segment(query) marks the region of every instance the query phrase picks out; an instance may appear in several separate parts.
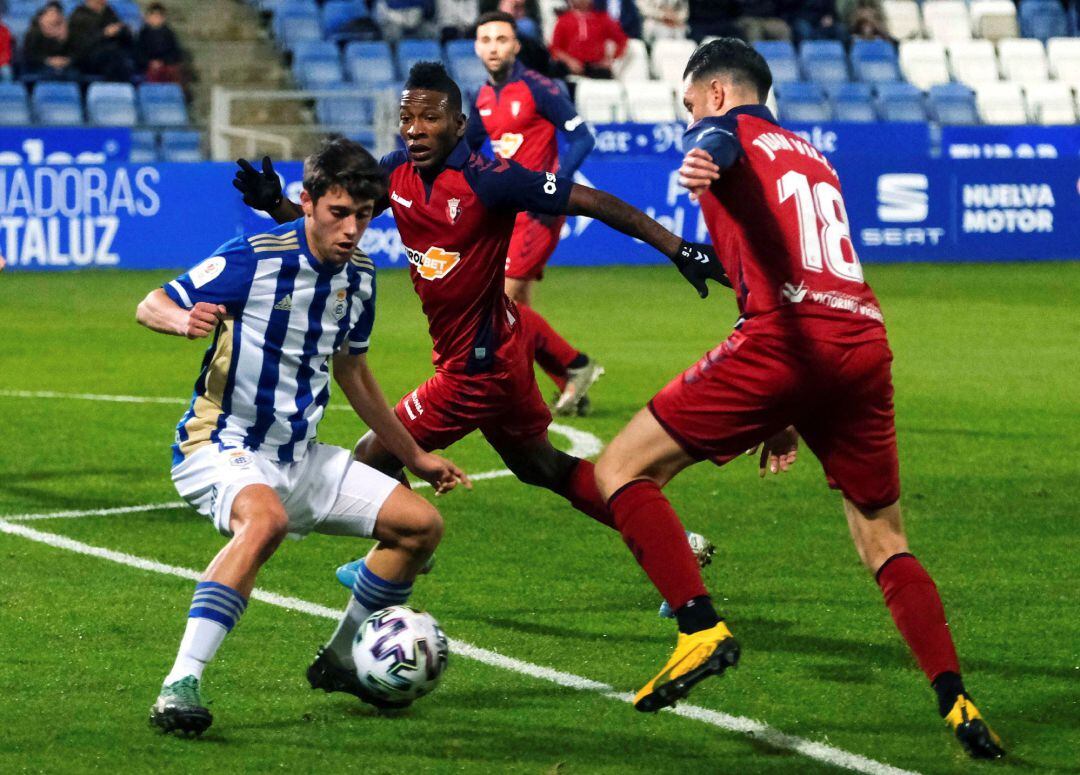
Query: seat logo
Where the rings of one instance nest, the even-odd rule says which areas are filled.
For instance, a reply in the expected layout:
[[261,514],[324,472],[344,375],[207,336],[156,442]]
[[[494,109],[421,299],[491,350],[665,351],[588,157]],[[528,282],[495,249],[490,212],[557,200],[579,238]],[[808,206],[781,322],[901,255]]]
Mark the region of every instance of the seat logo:
[[917,173],[893,173],[879,176],[877,184],[877,192],[878,204],[877,213],[879,221],[901,223],[914,223],[926,220],[929,213],[928,179],[926,175]]
[[432,281],[446,277],[461,260],[460,253],[446,251],[433,245],[424,253],[405,247],[408,259],[415,268],[420,277],[426,280]]

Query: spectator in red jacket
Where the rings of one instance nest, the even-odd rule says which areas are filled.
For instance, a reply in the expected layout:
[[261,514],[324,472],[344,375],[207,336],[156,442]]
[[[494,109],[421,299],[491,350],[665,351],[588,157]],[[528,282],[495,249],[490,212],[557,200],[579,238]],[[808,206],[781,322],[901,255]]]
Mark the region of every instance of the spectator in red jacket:
[[587,76],[593,78],[611,78],[614,60],[622,56],[626,48],[628,39],[620,26],[605,12],[593,10],[593,0],[570,0],[570,9],[561,16],[556,23],[550,48],[552,57],[563,65],[570,74]]
[[12,62],[13,56],[13,37],[9,29],[0,20],[0,82],[12,80],[13,76]]

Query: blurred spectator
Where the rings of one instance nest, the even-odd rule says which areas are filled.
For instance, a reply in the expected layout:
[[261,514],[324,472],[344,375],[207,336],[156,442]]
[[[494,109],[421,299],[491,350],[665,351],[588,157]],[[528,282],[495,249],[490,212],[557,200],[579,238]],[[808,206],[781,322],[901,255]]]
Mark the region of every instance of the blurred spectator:
[[136,61],[147,82],[165,82],[184,83],[183,52],[174,31],[168,23],[166,8],[159,2],[154,2],[147,6],[143,19],[143,24],[136,41]]
[[796,10],[788,14],[787,20],[797,41],[810,40],[845,40],[847,36],[845,26],[840,22],[834,0],[806,0],[796,5]]
[[106,0],[84,0],[83,4],[76,8],[69,17],[69,34],[76,67],[85,74],[100,76],[110,81],[131,81],[135,73],[135,64],[133,54],[133,37],[130,30],[122,21]]
[[[534,12],[530,11],[526,0],[499,0],[496,6],[491,9],[507,13],[514,17],[519,41],[523,38],[531,39],[543,42],[543,37],[540,24],[538,20],[539,9],[537,7]],[[533,67],[526,63],[526,67]]]
[[12,34],[8,27],[4,25],[2,20],[0,20],[0,82],[12,80],[13,76],[12,59],[13,59],[14,43]]
[[780,7],[781,3],[776,0],[738,0],[740,16],[738,23],[745,39],[750,42],[762,40],[791,40],[792,35],[790,26],[780,16]]
[[550,49],[553,58],[562,65],[569,74],[580,75],[592,78],[612,78],[613,61],[624,54],[628,39],[620,26],[607,13],[594,10],[591,0],[569,0],[570,8],[556,22]]
[[432,10],[431,0],[375,0],[375,17],[385,39],[391,42],[395,42],[403,37],[420,37],[431,38],[435,37],[434,25],[431,20]]
[[645,40],[650,43],[658,39],[681,39],[687,37],[688,28],[687,23],[689,12],[688,0],[638,0],[643,19],[642,33]]
[[471,37],[476,20],[479,15],[479,5],[478,0],[435,0],[435,20],[441,41]]
[[837,5],[837,11],[839,18],[843,20],[852,37],[869,40],[876,39],[893,40],[889,34],[881,0],[838,0]]
[[642,38],[642,17],[635,0],[594,0],[593,5],[595,10],[605,12],[619,24],[625,34],[631,38]]
[[713,36],[728,37],[741,35],[741,31],[736,23],[738,8],[735,0],[688,0],[689,13],[688,20],[691,38],[699,42],[704,38]]
[[32,20],[24,39],[22,62],[26,75],[38,80],[75,80],[79,76],[73,65],[72,51],[69,39],[67,23],[60,2],[48,2]]

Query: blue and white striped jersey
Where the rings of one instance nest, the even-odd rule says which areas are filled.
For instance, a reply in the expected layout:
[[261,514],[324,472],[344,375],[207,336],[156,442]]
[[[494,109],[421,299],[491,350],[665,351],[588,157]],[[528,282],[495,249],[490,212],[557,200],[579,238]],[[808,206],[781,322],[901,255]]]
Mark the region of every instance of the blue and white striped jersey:
[[358,249],[349,263],[340,268],[317,261],[308,249],[302,218],[264,233],[232,239],[199,265],[164,286],[167,296],[187,310],[200,301],[222,305],[228,310],[205,355],[190,406],[177,425],[173,456],[174,465],[205,444],[257,449],[271,459],[290,463],[303,457],[327,405],[330,392],[328,358],[346,346],[351,354],[366,353],[374,320],[375,274],[372,261]]

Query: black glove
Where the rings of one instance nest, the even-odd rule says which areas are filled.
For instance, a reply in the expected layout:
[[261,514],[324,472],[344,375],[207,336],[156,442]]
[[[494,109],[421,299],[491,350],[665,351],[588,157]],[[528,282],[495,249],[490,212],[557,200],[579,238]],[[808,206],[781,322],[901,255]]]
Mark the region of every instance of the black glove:
[[269,156],[265,156],[262,161],[262,172],[257,171],[246,159],[237,159],[238,168],[232,185],[243,194],[243,203],[254,209],[269,212],[276,208],[281,202],[283,197],[281,185],[279,178],[273,167]]
[[674,255],[670,259],[690,284],[694,286],[701,298],[707,298],[709,291],[706,280],[711,279],[725,286],[731,288],[732,284],[715,253],[712,246],[707,244],[690,242],[683,240]]

